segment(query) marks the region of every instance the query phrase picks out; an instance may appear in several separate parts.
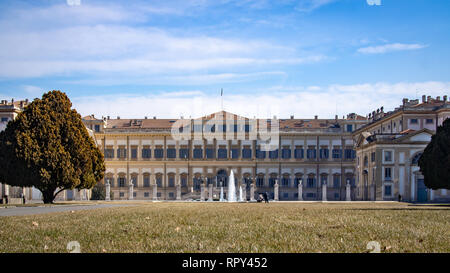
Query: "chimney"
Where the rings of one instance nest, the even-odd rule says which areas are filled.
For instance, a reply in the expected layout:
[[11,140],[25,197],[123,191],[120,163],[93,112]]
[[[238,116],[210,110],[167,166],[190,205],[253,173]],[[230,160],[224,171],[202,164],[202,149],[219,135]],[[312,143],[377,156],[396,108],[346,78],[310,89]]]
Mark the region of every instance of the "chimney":
[[384,107],[383,105],[380,109],[381,113],[384,113]]
[[315,120],[319,119],[318,118],[318,115],[315,115]]
[[120,116],[117,116],[118,121],[120,118]]
[[426,101],[426,95],[422,95],[422,102],[425,103]]
[[408,98],[403,98],[403,104],[404,106],[407,102],[408,104],[409,99],[408,101]]
[[156,116],[153,116],[153,119],[156,119]]
[[290,119],[294,119],[294,115],[292,115],[291,114]]
[[145,115],[144,119],[148,119],[147,115],[146,117]]
[[447,95],[444,95],[443,97],[443,101],[446,102],[447,100]]
[[427,102],[431,102],[431,96],[427,96]]
[[338,119],[338,115],[335,115],[335,121],[339,120]]
[[440,96],[437,96],[436,99],[438,101],[440,101]]
[[107,116],[107,120],[111,119],[110,118],[110,116]]

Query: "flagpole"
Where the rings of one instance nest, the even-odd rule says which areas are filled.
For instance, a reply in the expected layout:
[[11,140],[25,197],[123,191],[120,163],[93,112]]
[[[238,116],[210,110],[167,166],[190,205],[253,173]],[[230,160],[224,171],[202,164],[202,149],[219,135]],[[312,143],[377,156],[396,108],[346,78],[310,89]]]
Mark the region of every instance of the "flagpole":
[[224,110],[223,107],[223,88],[221,88],[221,110],[223,111]]

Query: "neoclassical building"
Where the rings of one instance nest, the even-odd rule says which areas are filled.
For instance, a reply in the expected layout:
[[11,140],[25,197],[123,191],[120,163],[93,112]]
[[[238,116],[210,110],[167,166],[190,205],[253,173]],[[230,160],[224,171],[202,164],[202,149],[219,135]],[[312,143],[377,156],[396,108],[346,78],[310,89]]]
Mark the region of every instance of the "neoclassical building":
[[[88,116],[83,119],[87,127],[94,131],[97,144],[104,152],[106,164],[105,183],[109,183],[113,199],[174,200],[197,199],[219,199],[220,187],[224,187],[226,197],[227,185],[230,173],[233,169],[237,188],[241,187],[246,198],[251,201],[259,192],[267,192],[271,198],[282,200],[346,200],[346,186],[348,182],[353,196],[355,186],[355,152],[353,148],[352,132],[366,124],[368,119],[354,114],[350,114],[344,119],[322,119],[296,119],[292,116],[288,119],[253,120],[223,111],[195,119],[132,119],[108,118],[98,119],[93,116]],[[275,132],[276,143],[266,152],[263,148],[263,140],[259,139],[259,132],[252,135],[253,128],[259,130],[264,122],[269,124],[269,132]],[[178,123],[182,124],[184,134],[189,139],[174,139],[173,129]],[[273,122],[278,127],[274,131]],[[130,184],[134,186],[130,192]]]
[[436,131],[437,126],[441,125],[445,119],[450,118],[450,104],[447,100],[447,96],[434,98],[423,96],[422,101],[403,99],[403,104],[392,111],[385,113],[382,108],[369,114],[369,123],[353,132],[357,157],[356,166],[357,179],[356,200],[398,200],[400,194],[403,201],[416,201],[420,202],[435,201],[450,201],[450,195],[446,189],[434,191],[425,187],[423,177],[419,170],[418,159]]
[[[321,200],[334,201],[357,200],[398,200],[398,194],[405,201],[450,201],[450,195],[446,190],[432,191],[424,188],[423,179],[417,165],[418,158],[439,125],[450,116],[450,105],[445,95],[443,99],[424,97],[422,101],[404,99],[402,105],[390,112],[385,113],[383,107],[365,117],[352,113],[343,118],[320,119],[316,116],[312,119],[287,118],[253,119],[222,111],[193,119],[161,119],[157,118],[127,119],[105,117],[97,118],[93,115],[83,117],[83,121],[105,156],[106,171],[104,181],[110,194],[109,198],[115,200],[135,199],[140,200],[218,200],[223,187],[225,199],[230,175],[233,170],[237,188],[242,190],[243,198],[253,201],[260,193],[267,192],[270,198],[277,200]],[[75,191],[67,190],[58,195],[58,200],[78,200],[89,199],[90,190]],[[25,191],[28,198],[39,198],[38,191],[29,189]]]

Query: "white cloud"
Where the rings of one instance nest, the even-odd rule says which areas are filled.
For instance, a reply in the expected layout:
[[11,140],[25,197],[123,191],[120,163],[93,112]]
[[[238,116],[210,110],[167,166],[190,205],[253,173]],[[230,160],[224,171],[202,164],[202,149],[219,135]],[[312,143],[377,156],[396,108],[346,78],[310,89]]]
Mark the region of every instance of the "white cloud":
[[298,6],[297,5],[296,9],[303,12],[310,12],[323,6],[331,3],[337,1],[335,0],[301,0],[303,1],[299,1]]
[[391,43],[393,44],[388,44],[377,46],[372,46],[360,48],[356,51],[364,54],[381,54],[394,51],[416,50],[421,49],[427,47],[427,45],[419,44],[409,44],[395,43]]
[[[415,99],[423,94],[429,95],[433,97],[447,95],[450,88],[450,82],[430,82],[404,83],[368,83],[349,85],[310,86],[276,86],[250,93],[232,94],[225,90],[223,99],[225,110],[249,117],[271,117],[275,115],[281,118],[287,118],[291,115],[301,118],[313,118],[315,114],[322,118],[333,118],[336,113],[340,116],[355,112],[364,116],[370,112],[382,106],[387,111],[393,110],[401,104],[403,98]],[[94,114],[98,116],[117,116],[133,118],[141,118],[145,116],[155,116],[168,118],[189,117],[196,117],[215,112],[220,110],[221,100],[219,92],[213,94],[198,90],[192,91],[185,90],[180,93],[166,92],[150,95],[135,95],[129,94],[105,96],[97,96],[72,98],[73,105],[82,115]]]
[[45,90],[39,87],[31,85],[24,85],[23,88],[27,96],[39,97],[45,92]]

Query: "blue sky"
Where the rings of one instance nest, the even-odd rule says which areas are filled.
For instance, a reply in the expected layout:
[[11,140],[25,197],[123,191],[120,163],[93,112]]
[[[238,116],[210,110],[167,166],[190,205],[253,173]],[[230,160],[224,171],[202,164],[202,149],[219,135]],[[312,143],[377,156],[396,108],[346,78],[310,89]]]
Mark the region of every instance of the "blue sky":
[[247,116],[314,117],[332,117],[354,112],[364,115],[381,106],[389,110],[399,105],[402,98],[420,98],[422,94],[437,96],[448,95],[450,88],[450,0],[381,0],[381,5],[369,5],[373,0],[290,0],[267,1],[261,0],[127,1],[58,0],[36,1],[15,1],[0,2],[0,95],[2,99],[38,98],[45,91],[57,89],[67,92],[78,112],[84,115],[91,114],[130,117],[157,116],[161,117],[196,116],[220,110],[220,88],[224,89],[223,103],[226,110]]

